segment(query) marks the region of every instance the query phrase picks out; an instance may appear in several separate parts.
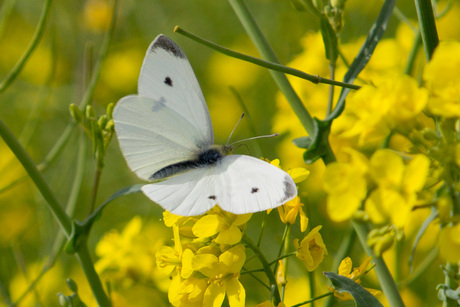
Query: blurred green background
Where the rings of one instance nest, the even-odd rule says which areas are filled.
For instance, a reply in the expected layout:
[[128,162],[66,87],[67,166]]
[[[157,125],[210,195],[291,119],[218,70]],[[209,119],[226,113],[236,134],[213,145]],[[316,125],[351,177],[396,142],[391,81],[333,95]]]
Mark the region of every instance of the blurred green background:
[[[190,61],[199,81],[211,112],[217,143],[224,143],[243,110],[228,87],[233,86],[243,99],[257,134],[272,134],[272,118],[276,111],[276,96],[278,91],[270,75],[265,69],[227,57],[173,32],[176,25],[219,44],[250,55],[259,56],[227,2],[198,0],[192,1],[120,0],[115,31],[94,96],[94,106],[98,114],[102,114],[108,104],[136,91],[138,74],[147,45],[160,33],[168,35],[183,49]],[[69,113],[69,104],[81,102],[88,80],[87,71],[88,65],[94,65],[104,34],[111,17],[111,2],[103,0],[53,1],[44,34],[39,45],[19,76],[7,90],[0,94],[0,116],[18,137],[36,162],[42,161],[72,119]],[[30,181],[26,179],[10,188],[5,188],[16,180],[25,176],[25,172],[4,143],[0,140],[0,295],[5,301],[6,293],[16,298],[37,273],[49,254],[59,228],[41,196]],[[319,20],[309,13],[296,11],[288,0],[252,0],[248,5],[282,63],[287,63],[302,50],[301,39],[309,32],[318,30]],[[34,33],[44,1],[4,0],[0,4],[2,14],[0,22],[0,79],[4,79],[26,48]],[[93,253],[97,243],[105,233],[112,229],[122,229],[127,222],[138,214],[151,223],[157,223],[167,239],[172,233],[160,222],[162,210],[141,195],[131,195],[117,200],[108,207],[91,232],[90,249]],[[62,204],[66,202],[74,176],[80,126],[78,127],[57,159],[43,174]],[[121,155],[115,136],[107,153],[96,204],[100,204],[117,190],[140,181],[129,170]],[[376,18],[382,1],[349,0],[346,7],[341,43],[353,42],[365,35]],[[349,226],[329,224],[324,212],[321,190],[315,195],[315,182],[307,182],[305,188],[309,193],[306,210],[312,225],[324,224],[322,233],[330,254],[321,268],[327,271],[342,238],[341,230]],[[57,304],[56,291],[67,292],[63,278],[70,276],[84,284],[79,267],[73,256],[62,254],[56,267],[45,277],[47,286],[31,296],[44,307]],[[89,147],[87,163],[83,187],[78,199],[77,219],[84,219],[94,179],[95,163]],[[279,152],[277,146],[284,137],[259,141],[262,155],[269,159],[278,158]],[[277,240],[281,238],[283,227],[274,213],[269,218],[270,228],[266,235]],[[411,20],[417,20],[412,0],[404,0],[397,3],[399,9]],[[233,140],[254,136],[246,119],[237,129]],[[394,16],[384,37],[394,37],[399,20]],[[257,233],[259,214],[250,222],[248,230],[249,235]],[[277,253],[278,248],[267,242],[264,247],[269,259]],[[430,294],[418,292],[419,299],[434,298],[434,288],[429,288]],[[458,38],[458,27],[446,33],[444,38]],[[259,152],[254,143],[248,142],[249,153]],[[441,282],[442,277],[439,269],[432,278]],[[281,165],[304,166],[281,160]],[[253,295],[261,302],[267,295]],[[305,71],[314,75],[316,71]],[[243,147],[240,152],[248,153]],[[453,13],[458,12],[458,4]]]

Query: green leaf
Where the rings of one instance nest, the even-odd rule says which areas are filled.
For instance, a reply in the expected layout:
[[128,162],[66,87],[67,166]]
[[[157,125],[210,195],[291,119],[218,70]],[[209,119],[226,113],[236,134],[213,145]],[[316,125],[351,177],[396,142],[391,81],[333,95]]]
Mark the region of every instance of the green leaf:
[[297,147],[306,149],[303,156],[305,163],[310,164],[314,162],[324,156],[328,151],[328,138],[330,130],[330,126],[331,122],[327,122],[314,118],[314,128],[312,136],[307,136],[294,139],[293,142]]
[[102,204],[93,212],[93,214],[86,219],[83,224],[86,225],[91,225],[99,218],[102,213],[103,209],[111,202],[116,199],[122,196],[125,196],[130,194],[137,193],[141,192],[141,187],[145,185],[143,184],[135,184],[135,185],[124,188],[119,190],[114,193]]
[[[343,82],[349,83],[353,83],[356,78],[368,63],[378,43],[382,37],[388,25],[396,0],[386,0],[383,5],[378,17],[371,28],[365,41],[356,57],[344,77]],[[346,97],[351,90],[348,88],[343,88],[336,107],[325,120],[331,120],[339,116],[344,109]]]
[[340,293],[347,292],[351,294],[355,300],[356,306],[361,307],[372,307],[383,306],[374,296],[360,285],[351,279],[341,275],[331,272],[323,272],[324,275],[330,279],[332,283],[336,290]]
[[335,64],[339,54],[338,49],[338,41],[337,36],[328,19],[325,15],[322,15],[320,25],[322,36],[325,48],[326,58],[332,63],[330,64],[335,66]]

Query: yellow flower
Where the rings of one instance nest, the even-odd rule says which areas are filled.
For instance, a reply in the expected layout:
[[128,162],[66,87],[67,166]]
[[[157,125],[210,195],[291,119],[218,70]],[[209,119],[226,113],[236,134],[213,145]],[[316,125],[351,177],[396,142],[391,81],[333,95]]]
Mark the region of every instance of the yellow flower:
[[100,32],[105,31],[108,26],[111,19],[112,13],[112,9],[110,6],[109,1],[105,0],[89,0],[85,3],[84,10],[84,25],[89,29],[94,32]]
[[211,237],[217,234],[215,242],[219,244],[225,244],[232,245],[240,242],[243,234],[242,229],[252,216],[252,214],[248,214],[238,215],[222,211],[221,209],[216,207],[215,209],[210,211],[208,214],[203,216],[196,221],[192,228],[193,234],[199,238],[204,238]]
[[318,226],[313,229],[310,232],[300,243],[298,239],[294,239],[294,246],[297,251],[296,257],[302,261],[305,265],[308,271],[312,271],[316,269],[323,260],[324,256],[328,253],[325,245],[319,232],[322,226]]
[[200,272],[209,278],[203,301],[203,306],[221,306],[226,295],[231,307],[240,306],[245,306],[245,289],[239,281],[240,272],[244,264],[246,258],[244,246],[240,244],[233,247],[223,253],[218,257],[212,254],[201,254],[194,256],[192,264],[194,269]]
[[192,250],[188,249],[183,249],[180,241],[179,230],[177,226],[173,226],[174,238],[175,245],[174,248],[167,246],[162,246],[156,254],[156,259],[157,267],[162,271],[167,274],[171,274],[174,269],[180,270],[180,276],[183,278],[187,278],[191,276],[193,272],[192,265],[192,261],[194,254]]
[[390,219],[391,223],[399,228],[403,227],[407,221],[410,213],[417,200],[417,194],[423,187],[426,181],[428,174],[430,162],[426,156],[422,155],[416,155],[406,166],[401,156],[395,152],[385,149],[375,152],[370,161],[370,172],[374,180],[378,186],[370,195],[365,202],[365,209],[374,224],[381,224]]
[[458,73],[460,69],[460,43],[455,41],[441,42],[436,49],[430,61],[424,69],[423,74],[425,85],[430,94],[428,105],[428,109],[431,113],[445,117],[460,117],[460,77]]
[[328,193],[327,202],[327,212],[332,221],[340,222],[349,219],[359,208],[367,193],[367,185],[366,174],[369,168],[367,158],[360,153],[351,149],[347,149],[349,162],[335,162],[328,164],[323,176],[324,189]]
[[419,116],[426,105],[428,100],[428,92],[423,88],[419,88],[417,81],[410,76],[397,74],[380,76],[374,80],[375,85],[364,85],[357,91],[349,95],[345,109],[342,115],[334,121],[331,130],[331,134],[337,138],[356,139],[359,147],[371,147],[380,145],[383,140],[393,131],[408,132],[414,125],[414,119]]
[[172,279],[169,290],[168,294],[168,298],[171,304],[177,307],[181,306],[188,307],[198,307],[203,306],[203,299],[205,291],[207,287],[206,279],[193,277],[193,276],[184,280],[181,279],[179,275],[175,275]]
[[[372,257],[368,257],[359,267],[355,268],[352,267],[352,261],[350,257],[345,257],[340,264],[338,270],[338,274],[346,277],[355,281],[356,283],[361,284],[360,278],[366,274]],[[354,300],[350,293],[346,292],[340,293],[333,288],[332,287],[328,287],[330,291],[334,291],[334,296],[342,300]],[[374,296],[382,295],[381,291],[373,289],[368,288],[364,288]]]
[[278,207],[278,210],[281,221],[284,223],[294,224],[297,216],[299,215],[300,219],[300,227],[302,232],[306,231],[308,224],[308,219],[305,214],[302,208],[304,204],[300,203],[300,199],[297,195],[295,198],[289,201],[283,205]]
[[448,262],[457,263],[460,259],[460,223],[454,224],[456,225],[444,227],[441,229],[438,244],[439,248],[441,257]]

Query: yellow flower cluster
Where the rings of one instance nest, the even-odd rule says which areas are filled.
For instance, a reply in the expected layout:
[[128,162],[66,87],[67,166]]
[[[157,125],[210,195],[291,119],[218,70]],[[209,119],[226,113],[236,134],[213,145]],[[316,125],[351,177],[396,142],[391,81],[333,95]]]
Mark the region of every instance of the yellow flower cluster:
[[231,306],[245,306],[245,289],[239,281],[240,272],[246,259],[246,255],[244,245],[240,244],[245,227],[252,214],[236,215],[223,211],[217,206],[204,215],[193,217],[183,217],[174,215],[168,212],[164,212],[164,222],[168,227],[172,227],[174,235],[174,247],[162,246],[155,256],[158,268],[164,272],[171,275],[172,279],[168,292],[169,301],[174,306],[221,306],[226,296]]
[[328,203],[327,210],[331,219],[338,222],[351,218],[360,207],[364,200],[364,209],[373,223],[379,225],[389,222],[398,227],[403,227],[407,220],[409,214],[417,200],[417,194],[423,187],[427,179],[430,161],[425,155],[415,155],[406,165],[402,156],[394,151],[387,149],[381,149],[375,152],[369,160],[361,153],[349,148],[349,159],[345,162],[334,162],[328,165],[324,173],[324,186],[328,194]]

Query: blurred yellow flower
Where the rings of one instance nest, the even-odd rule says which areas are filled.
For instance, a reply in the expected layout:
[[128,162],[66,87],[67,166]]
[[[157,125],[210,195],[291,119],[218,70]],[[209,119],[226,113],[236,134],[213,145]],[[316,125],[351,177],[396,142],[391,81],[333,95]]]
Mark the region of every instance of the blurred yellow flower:
[[460,260],[460,223],[456,223],[456,224],[452,226],[448,226],[441,228],[438,243],[440,255],[445,261],[453,263],[458,263]]
[[[106,277],[110,277],[112,281],[122,283],[123,287],[131,285],[135,280],[154,280],[160,286],[166,285],[167,279],[167,275],[158,271],[155,264],[155,254],[165,241],[166,237],[161,228],[155,223],[143,225],[142,219],[137,215],[129,222],[121,232],[113,230],[104,235],[96,246],[96,254],[99,258],[95,264],[96,270],[102,275]],[[150,242],[146,246],[145,242]]]
[[349,162],[335,162],[328,164],[323,176],[323,183],[325,191],[328,193],[327,202],[327,212],[332,221],[340,222],[348,219],[361,207],[361,202],[365,199],[367,192],[367,181],[366,176],[369,168],[367,158],[359,152],[350,149],[346,150]]
[[425,156],[420,154],[413,157],[409,163],[405,165],[401,156],[392,150],[382,149],[375,152],[370,161],[370,172],[374,180],[378,186],[370,195],[365,202],[365,210],[369,215],[370,219],[376,224],[382,224],[389,218],[392,224],[399,228],[403,227],[407,221],[410,213],[417,200],[417,194],[423,187],[427,179],[430,163],[429,159]]
[[460,75],[457,73],[460,69],[460,42],[454,41],[446,41],[439,44],[434,53],[431,60],[424,69],[423,74],[425,85],[430,94],[428,105],[428,110],[433,114],[449,118],[452,117],[460,117]]
[[94,32],[101,32],[105,31],[108,27],[112,17],[112,9],[108,0],[87,0],[85,4],[83,14],[83,18],[84,26],[90,30]]
[[308,271],[314,271],[319,265],[323,261],[324,255],[327,255],[327,250],[325,245],[319,232],[322,226],[318,226],[313,229],[310,232],[300,243],[298,239],[294,239],[294,246],[297,251],[296,257],[304,263]]

